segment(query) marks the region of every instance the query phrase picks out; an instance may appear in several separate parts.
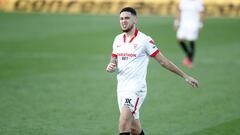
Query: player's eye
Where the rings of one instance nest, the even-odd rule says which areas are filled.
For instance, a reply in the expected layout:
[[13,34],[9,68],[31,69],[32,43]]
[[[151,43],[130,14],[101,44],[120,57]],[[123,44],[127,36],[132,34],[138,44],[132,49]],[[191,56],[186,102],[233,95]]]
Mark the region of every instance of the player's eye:
[[120,17],[121,22],[123,20],[129,20],[131,18],[129,17]]

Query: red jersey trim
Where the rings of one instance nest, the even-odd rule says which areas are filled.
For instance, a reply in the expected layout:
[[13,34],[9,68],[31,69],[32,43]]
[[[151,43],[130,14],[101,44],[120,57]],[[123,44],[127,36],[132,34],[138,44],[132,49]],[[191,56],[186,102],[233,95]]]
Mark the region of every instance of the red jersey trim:
[[130,43],[134,40],[138,33],[138,31],[139,30],[135,29],[134,35],[129,42]]
[[126,35],[124,33],[123,38],[124,44],[126,41]]
[[154,44],[156,43],[152,40],[150,40],[149,43]]
[[154,57],[160,52],[160,51],[159,49],[157,50],[149,56]]
[[[130,39],[129,43],[131,43],[135,38],[138,34],[138,29],[135,29],[133,37]],[[124,33],[123,38],[124,43],[126,43],[126,35]]]
[[117,54],[113,54],[113,52],[111,56],[115,58],[117,58]]

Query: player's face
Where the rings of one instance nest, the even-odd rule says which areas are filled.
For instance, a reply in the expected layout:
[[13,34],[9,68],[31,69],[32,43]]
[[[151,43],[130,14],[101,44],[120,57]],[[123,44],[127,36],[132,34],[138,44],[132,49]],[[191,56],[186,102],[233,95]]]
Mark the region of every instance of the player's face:
[[135,25],[137,21],[136,16],[132,15],[130,12],[122,12],[120,15],[120,25],[123,32],[127,32],[131,31],[134,27],[134,23]]

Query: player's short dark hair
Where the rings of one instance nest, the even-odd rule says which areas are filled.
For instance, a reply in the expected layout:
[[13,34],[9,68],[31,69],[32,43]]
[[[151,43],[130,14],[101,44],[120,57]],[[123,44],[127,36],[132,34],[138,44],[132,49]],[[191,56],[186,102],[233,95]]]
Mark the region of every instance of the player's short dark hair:
[[134,15],[137,16],[137,13],[135,9],[131,7],[127,7],[123,8],[120,12],[120,14],[123,12],[129,12]]

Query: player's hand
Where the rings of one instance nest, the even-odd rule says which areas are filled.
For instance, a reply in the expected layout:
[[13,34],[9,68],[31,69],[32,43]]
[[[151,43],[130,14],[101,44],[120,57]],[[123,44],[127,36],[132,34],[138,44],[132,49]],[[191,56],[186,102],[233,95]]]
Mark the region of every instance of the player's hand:
[[174,21],[174,25],[173,25],[175,32],[179,27],[179,20],[175,19]]
[[199,28],[200,30],[203,29],[203,22],[200,22],[199,24]]
[[187,76],[186,78],[185,76],[185,81],[189,84],[194,88],[198,88],[199,83],[198,82],[197,80],[189,76]]
[[116,69],[117,68],[115,63],[109,63],[106,69],[107,72],[114,72]]

